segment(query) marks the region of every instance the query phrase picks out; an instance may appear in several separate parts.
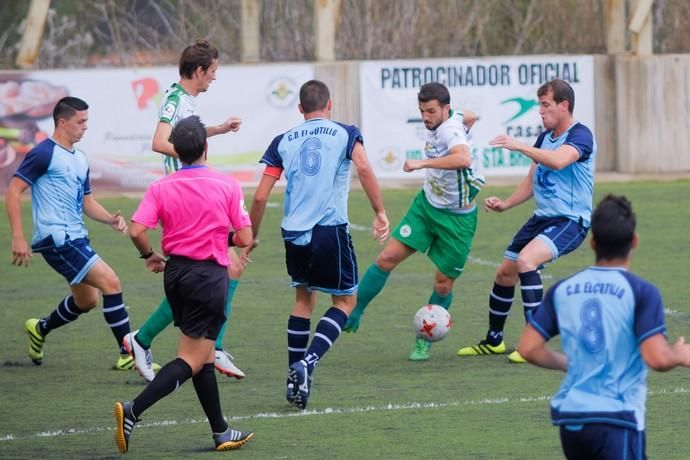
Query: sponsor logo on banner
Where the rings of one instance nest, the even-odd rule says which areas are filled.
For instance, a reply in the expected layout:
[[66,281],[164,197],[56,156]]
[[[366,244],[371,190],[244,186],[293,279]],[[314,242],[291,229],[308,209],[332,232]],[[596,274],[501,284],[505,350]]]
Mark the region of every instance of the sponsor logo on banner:
[[382,168],[388,170],[397,170],[402,168],[402,164],[405,159],[401,154],[397,147],[391,146],[383,148],[379,153],[378,158],[378,165]]
[[298,93],[298,89],[296,84],[292,79],[282,77],[274,80],[270,83],[267,89],[267,97],[270,104],[277,108],[294,108],[297,101]]
[[[362,115],[361,127],[370,152],[397,151],[404,153],[406,158],[413,158],[421,152],[428,134],[417,111],[418,105],[417,94],[421,86],[430,82],[442,83],[449,89],[452,109],[475,112],[479,118],[470,131],[472,151],[484,166],[483,173],[487,176],[524,176],[533,162],[520,153],[493,147],[489,142],[498,135],[505,134],[531,146],[544,130],[539,112],[537,90],[544,82],[560,77],[572,85],[576,95],[575,118],[595,131],[593,56],[576,56],[541,55],[535,56],[470,58],[445,58],[412,60],[366,61],[360,63],[360,100]],[[423,178],[423,172],[406,173],[401,169],[390,169],[391,162],[373,161],[372,165],[376,173],[385,178]]]

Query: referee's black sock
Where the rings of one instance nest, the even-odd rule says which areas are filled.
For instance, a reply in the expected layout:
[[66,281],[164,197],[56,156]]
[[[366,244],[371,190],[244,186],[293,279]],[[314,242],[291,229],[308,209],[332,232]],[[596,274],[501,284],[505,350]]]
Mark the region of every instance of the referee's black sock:
[[223,417],[215,372],[215,368],[213,363],[206,363],[196,375],[192,378],[195,390],[199,401],[209,421],[213,433],[222,433],[229,427]]
[[177,358],[164,365],[156,375],[153,381],[134,399],[132,411],[134,416],[138,418],[140,414],[150,407],[158,401],[174,391],[192,376],[192,369],[182,358]]

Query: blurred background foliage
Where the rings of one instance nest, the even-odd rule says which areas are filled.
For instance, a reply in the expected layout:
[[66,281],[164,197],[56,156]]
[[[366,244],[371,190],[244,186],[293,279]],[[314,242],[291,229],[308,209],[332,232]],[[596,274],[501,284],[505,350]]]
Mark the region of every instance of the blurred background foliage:
[[[342,0],[336,40],[336,59],[345,60],[480,56],[526,54],[597,54],[606,52],[606,0]],[[221,50],[223,63],[239,62],[240,58],[241,0],[52,0],[37,68],[58,68],[101,67],[175,64],[181,48],[199,38],[207,38]],[[266,62],[309,61],[314,59],[313,0],[261,0],[261,60]],[[686,0],[654,0],[654,53],[690,53],[690,3]],[[30,1],[0,0],[0,68],[13,68]],[[630,12],[632,0],[626,0],[626,7]]]

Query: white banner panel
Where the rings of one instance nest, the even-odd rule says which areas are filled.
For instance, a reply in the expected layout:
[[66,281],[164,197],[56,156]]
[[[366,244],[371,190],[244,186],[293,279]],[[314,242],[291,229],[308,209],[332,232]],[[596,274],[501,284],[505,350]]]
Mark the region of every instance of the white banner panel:
[[474,143],[473,150],[481,160],[484,174],[488,176],[524,175],[529,167],[529,160],[521,153],[490,147],[488,142],[498,134],[507,134],[532,145],[542,129],[536,92],[541,84],[554,78],[563,78],[571,83],[575,92],[574,117],[594,131],[594,103],[593,58],[589,56],[519,56],[466,59],[440,59],[363,62],[360,67],[362,126],[366,149],[378,177],[387,178],[423,177],[423,171],[408,173],[402,172],[402,165],[406,158],[421,158],[424,146],[425,130],[418,108],[417,95],[420,86],[428,82],[439,82],[449,87],[452,108],[473,110],[480,118],[471,132]]
[[[52,110],[58,98],[69,95],[83,99],[90,105],[88,130],[78,147],[86,153],[90,161],[92,182],[97,186],[130,189],[141,189],[163,174],[162,156],[151,151],[151,141],[157,122],[158,108],[165,90],[180,78],[176,67],[160,68],[99,70],[78,70],[0,73],[0,188],[4,188],[16,168],[30,148],[53,131]],[[208,92],[198,95],[197,106],[202,120],[209,125],[219,124],[231,116],[240,116],[243,121],[239,132],[216,136],[209,139],[209,164],[234,176],[244,183],[258,181],[263,167],[257,162],[274,136],[289,129],[303,120],[297,109],[299,86],[315,75],[311,64],[283,64],[285,65],[221,66]]]

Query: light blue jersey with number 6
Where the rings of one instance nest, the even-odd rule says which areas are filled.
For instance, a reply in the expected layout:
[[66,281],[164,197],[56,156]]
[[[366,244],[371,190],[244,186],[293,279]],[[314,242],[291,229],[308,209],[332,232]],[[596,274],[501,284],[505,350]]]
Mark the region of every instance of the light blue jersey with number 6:
[[352,153],[356,142],[363,142],[360,130],[355,126],[345,125],[322,118],[314,118],[307,121],[274,139],[260,161],[269,166],[277,167],[283,170],[287,182],[284,205],[284,216],[280,226],[288,237],[310,231],[315,225],[330,226],[348,223],[347,204],[349,190]]
[[568,370],[563,383],[551,402],[552,420],[555,425],[605,423],[641,430],[645,427],[646,378],[648,371],[640,352],[640,344],[649,337],[666,333],[663,302],[658,289],[650,283],[620,268],[590,267],[554,285],[547,293],[542,303],[529,318],[530,323],[547,341],[560,333],[562,350],[568,356]]

